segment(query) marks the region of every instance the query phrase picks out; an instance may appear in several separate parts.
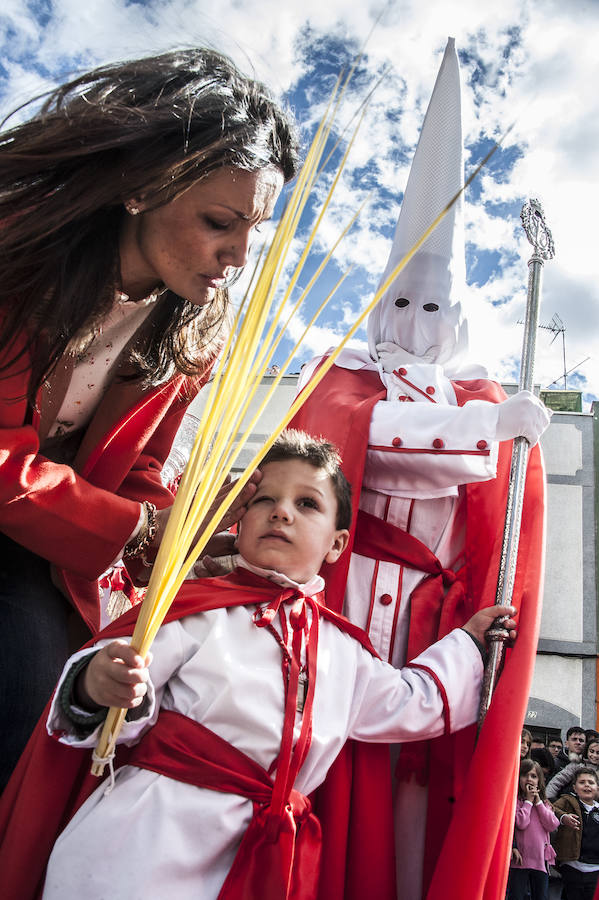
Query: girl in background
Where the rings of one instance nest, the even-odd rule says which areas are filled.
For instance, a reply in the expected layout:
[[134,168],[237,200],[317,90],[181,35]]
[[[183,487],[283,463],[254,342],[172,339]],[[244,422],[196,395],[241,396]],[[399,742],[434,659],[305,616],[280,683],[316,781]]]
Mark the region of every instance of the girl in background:
[[521,734],[520,759],[531,759],[532,733],[523,727]]
[[550,833],[558,828],[559,822],[546,798],[543,772],[539,764],[530,759],[523,759],[520,765],[518,795],[516,809],[514,843],[519,855],[512,854],[508,886],[508,900],[548,900],[548,864],[555,860],[555,852],[550,843]]

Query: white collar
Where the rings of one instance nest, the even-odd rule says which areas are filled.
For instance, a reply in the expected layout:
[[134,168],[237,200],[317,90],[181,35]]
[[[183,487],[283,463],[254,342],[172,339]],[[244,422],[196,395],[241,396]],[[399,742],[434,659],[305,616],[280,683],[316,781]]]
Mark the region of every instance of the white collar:
[[236,555],[232,558],[236,566],[247,569],[255,574],[284,587],[290,587],[299,590],[306,596],[311,597],[323,590],[325,584],[324,580],[320,575],[316,574],[306,584],[300,584],[292,580],[282,573],[277,572],[273,570],[267,570],[253,565],[248,562],[240,555]]

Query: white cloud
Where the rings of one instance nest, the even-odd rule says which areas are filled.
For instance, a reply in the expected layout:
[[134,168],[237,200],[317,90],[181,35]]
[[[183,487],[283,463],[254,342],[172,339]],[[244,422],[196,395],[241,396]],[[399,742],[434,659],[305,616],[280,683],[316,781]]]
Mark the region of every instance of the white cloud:
[[[353,262],[362,268],[356,289],[344,291],[334,307],[339,324],[312,329],[308,349],[318,352],[335,342],[376,285],[385,262],[400,196],[447,36],[455,36],[462,60],[465,135],[470,151],[484,139],[497,138],[515,121],[505,146],[520,152],[507,176],[495,157],[481,177],[480,193],[471,190],[466,209],[467,234],[475,260],[487,251],[497,251],[501,263],[491,279],[470,289],[472,355],[498,374],[512,372],[520,353],[522,317],[530,249],[520,229],[517,210],[528,195],[541,198],[556,241],[556,259],[546,264],[542,322],[557,313],[565,323],[567,358],[573,364],[592,354],[581,370],[585,391],[599,397],[598,330],[599,326],[595,211],[599,202],[599,108],[596,40],[599,6],[582,0],[507,0],[503,3],[398,0],[386,8],[367,45],[357,89],[350,88],[340,119],[343,126],[386,66],[387,74],[373,97],[318,242],[319,249],[330,245],[368,191],[373,190],[371,203],[339,250],[336,263],[341,271]],[[69,74],[113,59],[159,52],[176,46],[205,43],[228,52],[245,71],[252,71],[279,92],[294,89],[299,120],[314,122],[326,99],[336,59],[350,56],[364,43],[380,7],[329,0],[244,0],[167,0],[132,4],[121,0],[57,0],[47,8],[47,19],[35,21],[34,7],[7,0],[0,25],[4,76],[0,86],[0,104],[4,111]],[[553,379],[562,369],[561,355],[547,333],[539,333],[538,371],[542,380]],[[331,74],[324,88],[313,72],[328,54]],[[304,91],[313,100],[310,109],[302,101]]]

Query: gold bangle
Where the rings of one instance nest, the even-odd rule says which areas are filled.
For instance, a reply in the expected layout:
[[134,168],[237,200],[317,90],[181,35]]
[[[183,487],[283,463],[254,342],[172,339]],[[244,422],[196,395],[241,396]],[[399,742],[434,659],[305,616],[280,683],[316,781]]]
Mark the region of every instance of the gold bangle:
[[138,533],[125,547],[123,554],[123,558],[128,559],[137,557],[143,554],[149,547],[152,543],[155,537],[157,529],[157,509],[155,505],[148,501],[143,501],[145,519]]

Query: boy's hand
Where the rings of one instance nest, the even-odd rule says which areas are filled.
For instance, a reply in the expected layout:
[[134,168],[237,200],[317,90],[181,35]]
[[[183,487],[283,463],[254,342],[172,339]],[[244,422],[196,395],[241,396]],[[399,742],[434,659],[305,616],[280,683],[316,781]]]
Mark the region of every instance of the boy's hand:
[[573,814],[564,814],[560,820],[560,824],[570,828],[574,830],[580,830],[580,822],[579,817]]
[[[195,578],[216,577],[220,577],[232,572],[235,567],[233,556],[235,550],[234,545],[230,545],[230,553],[226,554],[220,554],[215,557],[208,555],[204,556],[201,560],[195,563],[193,569],[193,574]],[[229,536],[233,538],[234,534]]]
[[148,667],[151,661],[151,653],[147,655],[145,660],[127,643],[121,640],[116,640],[97,652],[76,681],[76,698],[81,699],[82,705],[88,707],[94,705],[104,707],[134,708],[140,705],[147,691],[147,683],[149,676]]
[[504,619],[502,626],[508,630],[510,640],[514,640],[517,634],[515,629],[516,623],[512,616],[517,612],[514,606],[495,605],[490,607],[479,610],[462,628],[475,638],[487,649],[489,648],[488,642],[486,636],[486,632],[494,623],[496,619],[500,617]]

